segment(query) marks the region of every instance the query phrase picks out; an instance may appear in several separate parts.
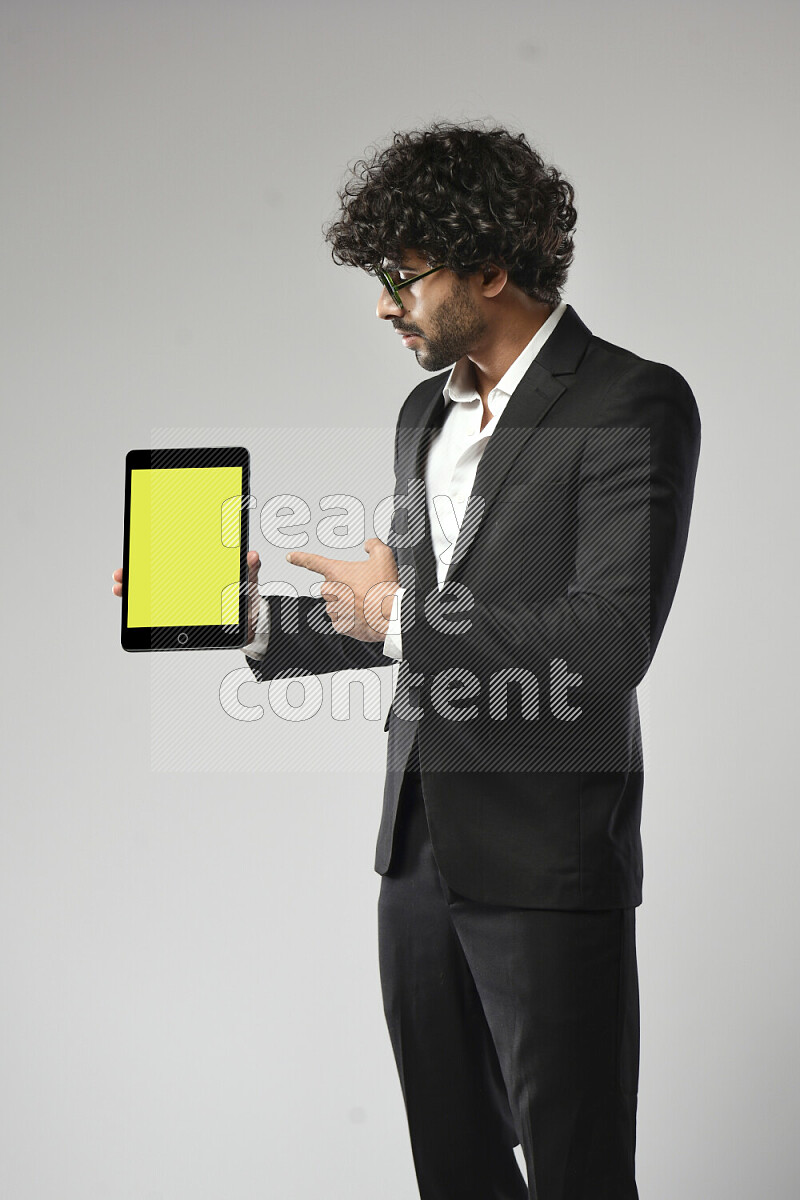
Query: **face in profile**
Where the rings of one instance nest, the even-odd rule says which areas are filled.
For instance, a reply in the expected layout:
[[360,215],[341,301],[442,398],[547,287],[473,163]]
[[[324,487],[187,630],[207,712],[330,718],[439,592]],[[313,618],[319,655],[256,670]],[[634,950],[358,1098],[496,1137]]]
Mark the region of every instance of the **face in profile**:
[[[386,289],[382,291],[376,314],[384,320],[390,320],[398,334],[406,335],[405,346],[414,351],[418,363],[424,370],[435,372],[447,368],[473,349],[486,330],[486,321],[479,309],[468,278],[462,279],[446,268],[399,290],[404,307],[398,308]],[[428,270],[430,264],[418,253],[409,250],[402,255],[400,266],[394,277],[400,282]]]

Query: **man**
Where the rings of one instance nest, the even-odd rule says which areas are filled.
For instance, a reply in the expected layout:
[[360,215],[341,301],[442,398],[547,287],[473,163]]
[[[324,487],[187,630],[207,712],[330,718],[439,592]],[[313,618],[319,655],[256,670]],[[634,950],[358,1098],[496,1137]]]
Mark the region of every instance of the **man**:
[[[352,563],[294,551],[288,561],[325,576],[320,599],[268,597],[253,605],[247,659],[258,679],[401,663],[390,719],[387,772],[375,867],[380,874],[379,955],[385,1013],[402,1085],[421,1200],[630,1200],[638,1195],[633,1167],[640,1042],[634,910],[642,901],[641,807],[643,768],[635,689],[649,666],[671,605],[685,549],[700,441],[699,415],[691,390],[678,372],[595,337],[561,296],[573,250],[574,190],[519,136],[498,128],[442,124],[396,136],[388,147],[357,167],[341,194],[341,216],[326,230],[335,261],[371,271],[383,284],[377,311],[433,376],[414,389],[400,410],[395,443],[395,513],[388,545],[374,538],[365,544],[368,560]],[[512,1151],[524,1148],[527,1186]],[[260,561],[248,555],[253,592]]]

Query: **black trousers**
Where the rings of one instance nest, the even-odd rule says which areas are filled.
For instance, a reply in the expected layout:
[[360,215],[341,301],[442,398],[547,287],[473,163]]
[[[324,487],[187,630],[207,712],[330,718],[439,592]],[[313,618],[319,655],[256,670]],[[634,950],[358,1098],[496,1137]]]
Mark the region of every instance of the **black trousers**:
[[[395,849],[388,873],[382,877],[379,901],[379,957],[384,1009],[404,1097],[420,1200],[638,1200],[634,1166],[639,1055],[639,1013],[634,908],[591,911],[530,909],[477,903],[453,892],[440,874],[431,848],[415,746],[401,793]],[[529,1177],[527,1187],[513,1152],[521,1144]]]

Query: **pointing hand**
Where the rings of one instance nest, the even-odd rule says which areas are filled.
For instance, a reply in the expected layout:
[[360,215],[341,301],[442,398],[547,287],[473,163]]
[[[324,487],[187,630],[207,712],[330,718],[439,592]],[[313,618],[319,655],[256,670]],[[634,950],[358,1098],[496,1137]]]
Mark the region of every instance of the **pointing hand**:
[[361,641],[384,641],[387,633],[392,601],[399,585],[396,562],[390,547],[377,538],[371,538],[363,545],[369,556],[368,561],[354,562],[334,559],[311,553],[292,551],[286,555],[287,561],[325,576],[319,592],[326,601],[326,610],[336,631]]

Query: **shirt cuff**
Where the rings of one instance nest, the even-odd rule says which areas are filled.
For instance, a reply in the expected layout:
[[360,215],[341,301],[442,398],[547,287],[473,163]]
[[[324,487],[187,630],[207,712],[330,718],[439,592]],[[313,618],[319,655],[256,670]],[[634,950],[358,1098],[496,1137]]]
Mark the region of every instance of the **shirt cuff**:
[[405,588],[399,586],[393,599],[391,612],[383,649],[385,655],[399,661],[403,659],[400,615],[401,601]]
[[266,654],[269,640],[270,628],[270,613],[268,597],[262,596],[260,601],[256,627],[252,641],[243,647],[243,652],[247,657],[258,661],[264,658]]

